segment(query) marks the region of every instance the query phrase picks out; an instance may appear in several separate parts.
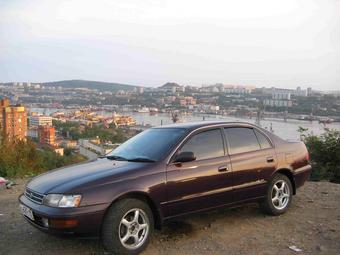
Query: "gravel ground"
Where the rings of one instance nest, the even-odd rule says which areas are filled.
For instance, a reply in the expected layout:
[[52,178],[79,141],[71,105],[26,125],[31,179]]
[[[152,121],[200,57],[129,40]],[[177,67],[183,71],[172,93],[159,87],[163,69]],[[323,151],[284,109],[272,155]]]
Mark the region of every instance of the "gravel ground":
[[[294,198],[289,211],[285,214],[277,217],[267,216],[260,211],[257,205],[249,205],[232,209],[227,209],[188,217],[180,221],[169,223],[160,231],[155,232],[147,249],[143,254],[174,254],[178,255],[199,254],[317,254],[340,254],[340,185],[326,182],[309,182],[300,189]],[[40,232],[27,223],[18,212],[17,196],[23,191],[25,180],[17,180],[18,185],[9,190],[0,190],[0,254],[42,254],[51,255],[55,254],[90,255],[106,254],[98,241],[91,239],[61,238],[50,236]],[[292,251],[289,247],[294,245],[301,249],[301,252]]]

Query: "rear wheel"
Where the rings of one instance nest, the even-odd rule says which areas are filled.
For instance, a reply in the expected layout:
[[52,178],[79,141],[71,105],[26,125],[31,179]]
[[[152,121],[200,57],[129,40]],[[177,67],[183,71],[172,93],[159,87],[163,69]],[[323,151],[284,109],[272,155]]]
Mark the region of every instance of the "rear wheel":
[[292,200],[293,191],[292,186],[290,179],[286,176],[281,174],[276,174],[272,179],[268,187],[268,188],[265,200],[261,203],[261,207],[263,208],[266,213],[273,215],[279,215],[285,213],[288,209]]
[[142,201],[137,199],[124,199],[112,205],[104,219],[102,230],[102,241],[105,248],[113,254],[138,254],[145,249],[149,241],[151,233],[153,232],[154,225],[152,212],[148,205]]

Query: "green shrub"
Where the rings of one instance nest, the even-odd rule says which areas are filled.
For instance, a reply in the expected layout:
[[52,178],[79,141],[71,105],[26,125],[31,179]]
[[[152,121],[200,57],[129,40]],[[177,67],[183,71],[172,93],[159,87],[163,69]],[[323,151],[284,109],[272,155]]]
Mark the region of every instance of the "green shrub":
[[17,140],[10,142],[4,138],[0,143],[0,176],[5,177],[16,177],[33,176],[49,170],[71,164],[80,162],[85,160],[85,158],[79,155],[74,155],[70,153],[69,155],[61,156],[50,149],[48,147],[39,149],[31,140],[24,141],[20,140]]
[[325,129],[325,132],[319,136],[314,135],[306,129],[300,127],[298,131],[299,131],[301,135],[301,139],[306,145],[310,154],[311,161],[313,168],[311,178],[313,180],[319,180],[326,179],[335,182],[340,183],[340,131],[335,130]]

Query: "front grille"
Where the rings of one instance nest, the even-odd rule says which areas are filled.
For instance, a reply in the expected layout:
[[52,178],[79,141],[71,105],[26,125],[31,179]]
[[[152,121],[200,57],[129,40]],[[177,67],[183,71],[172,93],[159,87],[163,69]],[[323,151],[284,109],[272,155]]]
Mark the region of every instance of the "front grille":
[[25,197],[26,197],[30,200],[36,203],[40,204],[44,203],[43,202],[44,195],[41,194],[27,188],[26,187],[25,193]]

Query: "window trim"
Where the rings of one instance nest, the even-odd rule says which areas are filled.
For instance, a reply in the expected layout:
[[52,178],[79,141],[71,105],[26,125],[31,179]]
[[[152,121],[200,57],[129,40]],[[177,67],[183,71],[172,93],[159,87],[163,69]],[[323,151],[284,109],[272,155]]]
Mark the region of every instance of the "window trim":
[[228,149],[227,140],[223,129],[226,128],[239,127],[248,128],[252,128],[257,130],[267,137],[271,144],[273,149],[275,148],[275,145],[269,135],[268,135],[258,127],[255,125],[250,123],[242,122],[229,122],[231,123],[226,123],[212,124],[196,128],[188,132],[183,138],[177,145],[178,146],[174,146],[174,149],[170,151],[170,152],[166,158],[166,165],[168,165],[172,164],[171,160],[172,160],[177,151],[184,142],[190,137],[197,132],[205,130],[207,130],[215,128],[220,128],[223,135],[225,139],[225,151],[227,152],[225,156],[230,156]]
[[[268,138],[268,136],[259,130],[258,129],[254,129],[254,133],[257,139],[260,146],[260,150],[263,150],[270,149],[274,148],[272,141]],[[268,142],[270,146],[270,148],[262,148],[257,134],[255,133],[257,132],[264,136],[265,138]]]
[[199,162],[207,160],[213,160],[211,159],[221,158],[227,156],[228,154],[225,141],[224,138],[225,138],[223,132],[222,128],[219,124],[219,126],[212,126],[204,127],[194,130],[187,135],[177,147],[172,154],[167,164],[168,166],[176,162],[173,161],[179,150],[194,136],[204,132],[216,130],[219,130],[221,137],[224,154],[224,155],[216,157],[206,158],[207,159],[194,160],[195,162]]
[[267,135],[264,131],[259,128],[255,126],[256,127],[251,127],[254,129],[266,137],[266,138],[269,142],[271,146],[271,148],[275,148],[275,145],[269,135]]

